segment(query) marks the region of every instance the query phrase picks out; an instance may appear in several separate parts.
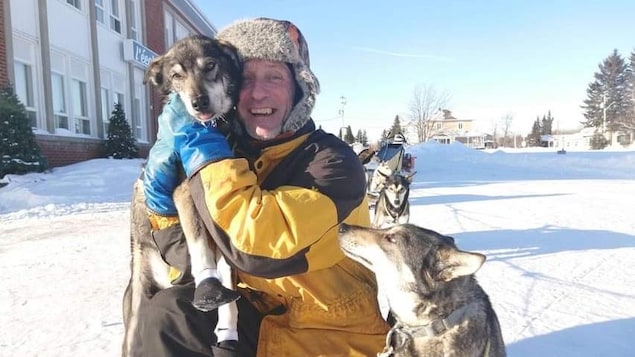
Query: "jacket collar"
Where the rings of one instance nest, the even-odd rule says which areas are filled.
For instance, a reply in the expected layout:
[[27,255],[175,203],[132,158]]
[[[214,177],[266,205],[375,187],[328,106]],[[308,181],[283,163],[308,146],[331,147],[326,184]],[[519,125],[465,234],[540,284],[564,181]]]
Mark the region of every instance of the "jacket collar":
[[295,132],[286,132],[273,139],[264,141],[251,138],[246,132],[242,126],[237,128],[236,139],[237,149],[249,156],[259,156],[264,149],[282,144],[294,140],[311,132],[315,131],[315,124],[311,118],[307,123]]

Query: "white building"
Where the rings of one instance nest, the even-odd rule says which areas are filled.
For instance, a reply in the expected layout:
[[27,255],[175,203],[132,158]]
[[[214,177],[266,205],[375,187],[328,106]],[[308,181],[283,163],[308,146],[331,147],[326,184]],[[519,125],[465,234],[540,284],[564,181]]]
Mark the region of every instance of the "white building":
[[214,36],[217,31],[196,6],[189,0],[0,0],[4,15],[3,38],[7,70],[5,82],[13,83],[20,99],[25,105],[40,147],[52,167],[102,156],[101,152],[106,134],[109,118],[116,102],[121,103],[143,155],[155,138],[156,128],[155,120],[160,110],[160,101],[153,89],[143,83],[146,66],[157,53],[163,53],[175,40],[196,33]]

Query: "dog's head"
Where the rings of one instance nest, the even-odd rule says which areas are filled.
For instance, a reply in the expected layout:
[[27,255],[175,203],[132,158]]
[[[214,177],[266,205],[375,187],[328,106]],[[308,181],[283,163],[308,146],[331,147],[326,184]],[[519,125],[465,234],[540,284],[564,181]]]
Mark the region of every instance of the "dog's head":
[[381,289],[391,302],[391,310],[393,305],[408,299],[407,305],[412,306],[414,300],[419,300],[443,290],[448,282],[474,274],[482,265],[486,258],[483,254],[462,251],[457,248],[453,238],[428,229],[409,224],[398,225],[384,229],[377,229],[341,224],[339,231],[339,243],[345,255],[359,262],[374,272]]
[[383,187],[382,191],[388,201],[391,205],[396,207],[400,206],[403,202],[407,201],[409,195],[410,185],[414,176],[414,172],[412,175],[405,176],[400,174],[394,174],[387,177]]
[[205,36],[195,35],[178,41],[164,54],[152,60],[146,73],[145,82],[150,82],[155,86],[165,95],[174,92],[178,93],[189,113],[198,120],[207,121],[218,115],[229,112],[236,104],[239,90],[242,68],[235,48],[228,43],[219,41]]

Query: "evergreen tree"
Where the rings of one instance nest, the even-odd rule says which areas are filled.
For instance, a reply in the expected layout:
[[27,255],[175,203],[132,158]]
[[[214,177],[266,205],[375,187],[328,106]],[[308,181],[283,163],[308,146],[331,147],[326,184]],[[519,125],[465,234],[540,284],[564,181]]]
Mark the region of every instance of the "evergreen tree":
[[550,135],[552,134],[552,130],[554,118],[552,116],[550,111],[548,111],[548,113],[545,117],[543,114],[543,118],[541,124],[541,134],[544,135]]
[[379,138],[380,143],[383,142],[387,142],[390,137],[390,131],[389,131],[385,129],[381,131],[383,132],[382,133],[380,139]]
[[48,168],[48,164],[45,158],[41,154],[40,149],[37,143],[25,108],[13,90],[11,86],[0,88],[0,179],[6,174],[22,174],[30,172],[42,172]]
[[635,51],[632,51],[630,58],[630,63],[628,81],[629,93],[630,91],[631,107],[630,114],[628,119],[628,123],[631,123],[630,127],[626,128],[635,133]]
[[344,137],[344,141],[349,144],[351,144],[355,142],[355,137],[352,133],[352,130],[350,124],[348,127],[347,125],[346,131]]
[[629,84],[630,70],[624,59],[614,50],[612,54],[603,61],[599,66],[599,71],[594,74],[595,80],[587,87],[587,98],[582,106],[586,120],[582,124],[586,127],[594,127],[599,129],[616,130],[620,130],[626,125],[628,126],[632,111],[633,103],[632,95],[629,91]]
[[125,117],[125,114],[120,103],[115,103],[115,105],[110,118],[107,135],[107,141],[105,145],[105,154],[115,159],[134,158],[138,156],[138,151],[130,126]]
[[401,129],[400,119],[398,115],[396,115],[393,122],[392,126],[389,132],[389,139],[393,139],[395,136],[395,135],[403,133],[402,132],[402,127]]
[[598,150],[604,149],[608,144],[608,142],[606,138],[600,133],[595,133],[591,139],[590,143],[591,149]]
[[365,146],[369,145],[368,144],[368,138],[367,131],[365,130],[362,131],[361,143]]
[[532,147],[539,146],[540,146],[541,142],[541,131],[540,120],[538,116],[533,124],[530,134],[526,137],[527,145]]
[[363,142],[363,136],[362,131],[360,128],[357,132],[356,136],[355,137],[356,142],[361,143]]

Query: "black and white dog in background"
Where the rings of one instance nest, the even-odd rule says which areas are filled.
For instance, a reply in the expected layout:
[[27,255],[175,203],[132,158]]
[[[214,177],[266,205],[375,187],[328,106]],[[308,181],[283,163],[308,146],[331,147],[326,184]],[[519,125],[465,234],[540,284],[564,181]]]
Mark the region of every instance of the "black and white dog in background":
[[375,205],[373,225],[376,228],[383,228],[398,224],[408,223],[410,215],[409,204],[410,185],[416,172],[408,175],[404,175],[397,173],[387,176],[379,193],[378,199]]
[[[233,109],[236,102],[240,83],[241,67],[235,48],[228,44],[204,36],[194,35],[178,41],[166,53],[152,60],[145,78],[166,95],[172,92],[178,93],[193,120],[206,121],[221,118]],[[215,246],[196,210],[190,194],[187,181],[183,181],[173,194],[188,251],[177,255],[189,257],[189,261],[181,262],[180,272],[196,279],[198,273],[211,269],[216,269],[220,279],[208,278],[197,284],[193,305],[200,310],[207,311],[218,308],[219,319],[215,331],[219,341],[236,340],[232,338],[223,339],[219,331],[236,331],[237,319],[237,309],[234,302],[240,295],[232,290],[231,269]],[[172,286],[175,281],[171,274],[171,267],[164,256],[166,248],[162,250],[159,246],[181,246],[165,242],[159,243],[154,236],[148,219],[142,180],[135,182],[131,207],[131,276],[124,295],[123,308],[125,332],[122,353],[124,357],[139,356],[141,351],[139,310],[158,291]]]

